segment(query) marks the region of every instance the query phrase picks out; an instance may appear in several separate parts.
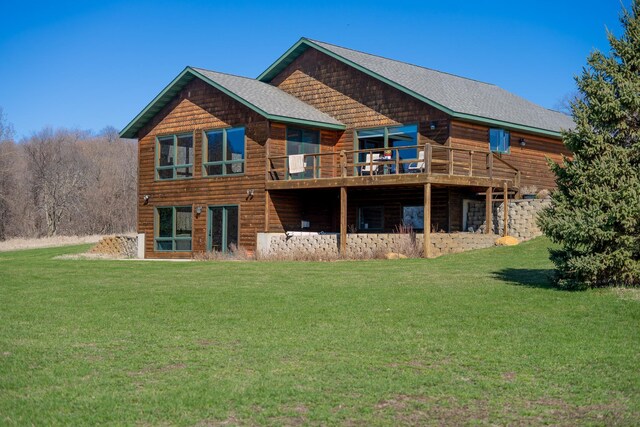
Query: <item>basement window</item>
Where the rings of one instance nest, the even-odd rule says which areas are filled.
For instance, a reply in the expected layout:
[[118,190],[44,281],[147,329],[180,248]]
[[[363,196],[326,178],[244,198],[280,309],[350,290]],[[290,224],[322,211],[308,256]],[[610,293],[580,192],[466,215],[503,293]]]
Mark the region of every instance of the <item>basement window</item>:
[[156,138],[156,179],[161,180],[193,178],[194,151],[193,142],[193,134],[181,134],[177,135],[160,136]]
[[367,232],[376,231],[383,231],[384,227],[384,208],[381,206],[368,206],[364,207],[360,207],[358,210],[358,230]]
[[506,130],[502,129],[490,129],[489,133],[490,145],[490,149],[492,152],[505,153],[510,153],[510,132]]
[[160,207],[156,208],[155,223],[155,251],[192,251],[192,207],[187,207]]
[[236,175],[244,173],[245,143],[245,130],[242,126],[237,128],[233,128],[212,130],[204,132],[203,142],[204,146],[203,150],[204,154],[203,159],[203,172],[205,176],[217,176]]

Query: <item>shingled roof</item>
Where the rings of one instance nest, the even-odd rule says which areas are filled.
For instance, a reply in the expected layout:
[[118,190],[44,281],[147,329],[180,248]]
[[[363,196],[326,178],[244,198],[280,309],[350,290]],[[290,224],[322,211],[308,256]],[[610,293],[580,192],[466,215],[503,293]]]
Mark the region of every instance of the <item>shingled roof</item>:
[[309,48],[313,48],[380,80],[445,112],[456,118],[557,136],[561,130],[573,128],[574,124],[570,117],[559,112],[547,109],[494,85],[366,53],[318,41],[302,38],[272,65],[257,78],[268,83],[288,65]]
[[308,104],[274,86],[255,79],[216,72],[194,67],[187,67],[119,133],[122,138],[136,138],[139,130],[145,125],[183,88],[194,78],[199,78],[241,103],[270,120],[292,124],[297,124],[332,129],[345,129],[345,125],[334,118],[320,111]]

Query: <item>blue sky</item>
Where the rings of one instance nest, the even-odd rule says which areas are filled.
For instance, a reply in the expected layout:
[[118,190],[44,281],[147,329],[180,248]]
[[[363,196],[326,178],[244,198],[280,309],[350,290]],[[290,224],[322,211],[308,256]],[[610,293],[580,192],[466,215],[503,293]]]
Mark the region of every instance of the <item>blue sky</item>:
[[[108,125],[122,128],[187,65],[251,77],[257,76],[302,36],[311,38],[495,84],[550,109],[566,94],[574,90],[573,76],[580,72],[587,56],[593,49],[608,50],[605,27],[619,35],[621,31],[618,19],[621,4],[620,0],[490,1],[375,1],[260,2],[239,0],[178,2],[174,1],[119,1],[77,2],[61,0],[49,2],[1,1],[0,6],[0,104],[19,137],[28,136],[48,125],[98,131]],[[631,0],[622,0],[628,7]]]

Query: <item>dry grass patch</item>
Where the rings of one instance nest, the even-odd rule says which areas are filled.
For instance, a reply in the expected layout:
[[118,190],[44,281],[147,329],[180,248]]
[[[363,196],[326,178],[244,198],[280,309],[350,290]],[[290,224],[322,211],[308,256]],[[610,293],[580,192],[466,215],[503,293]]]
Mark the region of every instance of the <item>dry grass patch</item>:
[[0,242],[0,252],[28,249],[43,248],[64,246],[81,244],[96,243],[102,239],[103,235],[91,235],[89,236],[60,236],[37,238],[15,238]]

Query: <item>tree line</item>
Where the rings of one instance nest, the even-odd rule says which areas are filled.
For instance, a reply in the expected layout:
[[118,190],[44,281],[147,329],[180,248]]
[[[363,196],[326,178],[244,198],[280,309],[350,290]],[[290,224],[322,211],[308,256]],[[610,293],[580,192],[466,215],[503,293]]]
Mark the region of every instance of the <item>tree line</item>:
[[47,127],[19,141],[15,141],[15,133],[0,107],[0,241],[16,237],[37,237],[62,235],[111,234],[135,230],[136,221],[137,165],[137,145],[133,141],[119,138],[116,128],[108,127],[97,134],[82,130]]

